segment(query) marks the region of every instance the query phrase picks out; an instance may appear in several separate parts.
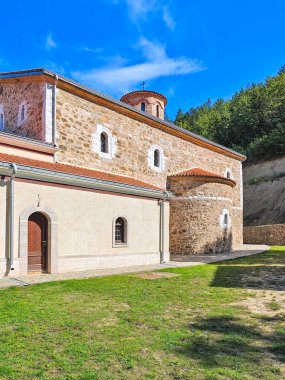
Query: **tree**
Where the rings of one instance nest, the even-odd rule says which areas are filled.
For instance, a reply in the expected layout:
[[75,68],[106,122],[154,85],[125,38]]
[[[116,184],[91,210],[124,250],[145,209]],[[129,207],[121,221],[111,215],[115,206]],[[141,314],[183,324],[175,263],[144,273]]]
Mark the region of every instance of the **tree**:
[[249,84],[246,89],[242,89],[238,92],[229,100],[218,99],[214,104],[209,100],[200,106],[191,108],[185,113],[179,109],[174,122],[178,125],[219,143],[226,146],[248,155],[251,160],[264,157],[273,157],[285,153],[283,148],[285,117],[285,65],[280,68],[277,75],[273,77],[268,77],[264,83],[253,84]]

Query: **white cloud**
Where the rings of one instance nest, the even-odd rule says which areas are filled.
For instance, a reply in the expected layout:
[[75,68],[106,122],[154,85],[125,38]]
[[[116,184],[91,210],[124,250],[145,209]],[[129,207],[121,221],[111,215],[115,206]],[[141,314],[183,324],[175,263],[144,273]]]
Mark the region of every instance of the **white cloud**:
[[155,43],[146,39],[147,38],[141,38],[138,43],[137,47],[136,48],[141,51],[144,57],[151,61],[157,61],[162,60],[167,58],[165,46],[159,43]]
[[175,26],[175,22],[170,12],[169,5],[168,6],[169,1],[161,0],[113,0],[113,4],[117,4],[121,2],[126,3],[130,17],[133,22],[138,23],[139,19],[145,21],[150,13],[154,13],[161,12],[163,20],[169,29],[173,30]]
[[103,51],[103,49],[101,48],[90,48],[87,46],[83,46],[82,50],[87,52],[94,53],[98,53]]
[[163,19],[165,23],[168,27],[169,29],[173,30],[175,27],[175,22],[173,18],[170,13],[168,6],[164,6],[163,9]]
[[57,45],[53,38],[51,33],[49,33],[46,39],[46,49],[49,50],[57,47]]
[[145,18],[146,15],[156,9],[158,4],[158,0],[125,0],[123,1],[127,4],[128,8],[131,18],[135,21],[140,18]]
[[[51,61],[48,61],[44,62],[43,66],[48,69],[59,74],[64,75],[66,74],[66,71],[63,65],[60,65],[55,62]],[[68,62],[65,62],[65,65],[68,65]]]
[[90,71],[81,71],[73,72],[73,77],[85,83],[102,91],[107,91],[117,95],[127,92],[135,88],[140,82],[152,80],[161,77],[165,77],[189,74],[200,71],[205,69],[199,61],[190,59],[186,57],[178,57],[172,58],[167,56],[164,46],[158,43],[154,43],[145,39],[140,39],[138,46],[142,51],[144,59],[144,62],[140,63],[136,63],[132,65],[120,64],[104,67],[91,69]]

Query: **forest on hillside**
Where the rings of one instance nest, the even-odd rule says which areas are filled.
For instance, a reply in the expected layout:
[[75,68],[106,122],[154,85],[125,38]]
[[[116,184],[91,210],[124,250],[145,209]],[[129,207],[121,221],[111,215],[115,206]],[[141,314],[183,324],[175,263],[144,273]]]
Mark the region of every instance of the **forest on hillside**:
[[276,76],[269,77],[262,83],[248,85],[246,89],[242,89],[238,92],[229,100],[218,99],[217,101],[213,102],[209,100],[201,106],[191,108],[185,113],[180,109],[177,113],[174,123],[177,125],[246,155],[249,161],[257,161],[285,155],[285,64],[279,71]]

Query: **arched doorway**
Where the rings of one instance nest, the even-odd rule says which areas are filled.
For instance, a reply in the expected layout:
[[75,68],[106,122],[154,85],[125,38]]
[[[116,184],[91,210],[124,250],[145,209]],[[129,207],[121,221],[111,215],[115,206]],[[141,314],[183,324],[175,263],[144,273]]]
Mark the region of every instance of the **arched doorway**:
[[43,213],[36,212],[31,214],[28,220],[28,272],[34,271],[43,272],[47,272],[48,268],[48,249],[47,245],[48,239],[48,223],[47,219]]

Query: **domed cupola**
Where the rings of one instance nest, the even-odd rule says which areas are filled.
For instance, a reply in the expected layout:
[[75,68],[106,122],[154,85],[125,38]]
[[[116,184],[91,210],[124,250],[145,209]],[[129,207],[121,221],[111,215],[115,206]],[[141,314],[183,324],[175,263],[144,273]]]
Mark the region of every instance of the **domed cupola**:
[[161,94],[153,91],[143,90],[139,90],[137,91],[133,91],[124,95],[121,99],[121,101],[126,103],[140,110],[148,113],[152,115],[161,119],[164,119],[164,110],[167,103],[167,98]]

